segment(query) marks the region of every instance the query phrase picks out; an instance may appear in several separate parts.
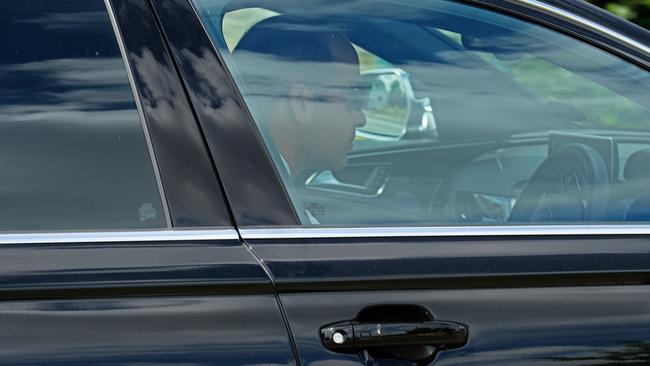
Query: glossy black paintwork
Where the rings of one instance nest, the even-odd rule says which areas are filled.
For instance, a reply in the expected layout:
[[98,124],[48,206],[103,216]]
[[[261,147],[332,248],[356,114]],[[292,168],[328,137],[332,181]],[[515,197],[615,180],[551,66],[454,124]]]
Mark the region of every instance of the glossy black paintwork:
[[[467,290],[347,292],[287,294],[281,297],[291,322],[303,365],[310,366],[325,364],[335,366],[361,365],[359,356],[334,353],[326,350],[321,344],[318,333],[313,331],[335,319],[354,318],[361,308],[369,304],[416,304],[428,307],[438,319],[461,322],[469,327],[469,343],[464,347],[439,353],[434,365],[524,365],[528,366],[553,365],[602,365],[606,360],[608,365],[644,364],[650,344],[650,312],[648,308],[649,286],[586,287],[486,289]],[[412,363],[403,362],[390,365],[408,365]]]
[[195,242],[76,243],[72,244],[0,245],[0,358],[3,364],[42,365],[132,364],[243,365],[266,364],[292,365],[294,357],[270,281],[253,256],[236,240],[208,241]]
[[235,221],[241,226],[260,225],[296,225],[298,221],[254,124],[223,62],[215,50],[187,0],[151,0],[173,53],[198,119],[203,130],[230,204]]
[[218,226],[232,226],[222,190],[204,141],[171,58],[147,2],[138,0],[113,0],[112,2],[138,91],[160,171],[173,225],[177,227]]
[[253,257],[236,239],[227,241],[177,242],[89,243],[61,244],[5,245],[0,246],[0,298],[6,300],[18,298],[53,298],[65,296],[60,291],[76,290],[76,294],[66,292],[65,297],[86,298],[91,292],[94,297],[103,294],[110,297],[134,294],[133,287],[148,293],[164,293],[172,295],[176,292],[187,294],[197,290],[202,294],[229,292],[249,294],[271,294],[272,290],[269,279]]
[[252,248],[272,272],[293,332],[303,365],[317,365],[325,361],[330,365],[361,365],[359,356],[334,353],[326,350],[313,330],[343,319],[354,319],[362,309],[372,305],[409,304],[427,307],[438,319],[468,325],[470,341],[464,348],[438,353],[435,365],[480,365],[487,364],[546,365],[573,364],[567,360],[578,357],[588,357],[582,365],[594,365],[599,358],[624,349],[626,342],[641,355],[650,344],[650,311],[648,299],[650,278],[650,238],[643,236],[552,237],[394,238],[251,240]]
[[0,358],[5,365],[213,365],[294,365],[285,333],[277,330],[284,326],[278,316],[275,298],[271,295],[253,296],[225,296],[137,297],[120,299],[84,300],[65,300],[0,302]]
[[[495,279],[500,279],[506,286],[514,286],[526,276],[528,281],[535,281],[529,276],[548,276],[577,275],[570,279],[582,284],[580,276],[590,283],[601,274],[600,279],[616,278],[615,282],[626,282],[620,276],[630,275],[630,281],[647,281],[650,270],[650,238],[641,236],[597,237],[571,237],[553,236],[534,238],[521,237],[432,238],[300,239],[268,241],[250,240],[254,250],[264,261],[273,274],[280,290],[301,291],[335,290],[366,285],[376,289],[403,288],[447,288],[443,283],[453,280],[453,287],[479,287],[483,280],[495,287]],[[465,283],[459,282],[462,277],[466,279]]]

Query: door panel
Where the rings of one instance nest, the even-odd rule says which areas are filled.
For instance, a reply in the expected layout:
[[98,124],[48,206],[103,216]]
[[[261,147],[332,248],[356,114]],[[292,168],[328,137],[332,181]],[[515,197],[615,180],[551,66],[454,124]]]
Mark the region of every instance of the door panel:
[[[600,237],[596,236],[498,237],[420,237],[393,239],[377,237],[317,239],[306,231],[294,231],[296,238],[280,239],[281,231],[276,231],[274,240],[250,239],[251,246],[273,273],[303,365],[333,364],[344,365],[364,364],[358,354],[335,353],[326,349],[319,336],[319,329],[333,323],[355,320],[362,309],[375,305],[417,305],[428,309],[436,320],[459,323],[468,326],[468,344],[463,347],[438,353],[435,362],[442,365],[502,364],[513,365],[591,365],[624,355],[632,360],[642,359],[650,340],[650,301],[647,296],[650,275],[648,239],[644,236]],[[375,358],[375,365],[409,365],[413,362]],[[263,230],[242,230],[243,237],[264,236]],[[384,316],[402,316],[398,308]],[[291,229],[283,232],[289,237]]]
[[[129,234],[103,235],[102,242],[23,244],[5,244],[0,246],[1,259],[0,282],[1,298],[7,300],[57,298],[118,297],[144,295],[193,293],[198,294],[221,293],[271,293],[269,280],[255,261],[236,239],[222,240],[209,239],[196,242],[183,237],[191,235],[191,231],[177,236],[176,240],[168,241],[163,239],[154,242],[135,239],[129,242],[114,241]],[[72,241],[76,235],[49,235],[50,240],[60,239]],[[16,236],[0,235],[5,240],[16,240]],[[174,236],[173,232],[163,232],[161,236]],[[219,230],[209,236],[216,236]]]
[[[159,236],[157,240],[127,238],[134,233],[110,234],[103,240],[54,244],[3,244],[0,248],[0,358],[6,364],[37,365],[140,364],[236,365],[265,364],[293,364],[293,355],[284,323],[269,279],[257,262],[240,243],[233,230],[212,230],[150,233]],[[49,236],[49,241],[74,240],[74,233]],[[17,241],[18,236],[1,239]],[[219,232],[231,238],[219,238]]]
[[112,365],[116,364],[179,365],[239,365],[262,364],[285,365],[292,362],[288,348],[286,335],[281,332],[283,325],[279,318],[274,295],[251,296],[192,296],[82,300],[12,301],[0,303],[0,320],[3,325],[0,334],[0,356],[5,364],[36,365]]
[[415,291],[344,292],[287,294],[281,297],[292,326],[292,330],[304,365],[361,365],[360,356],[332,353],[324,348],[316,330],[332,321],[353,319],[364,306],[372,304],[418,304],[431,310],[437,319],[459,322],[469,326],[469,343],[463,348],[439,352],[435,365],[593,365],[602,364],[615,365],[642,363],[645,359],[650,342],[650,316],[647,286],[612,286],[608,287],[583,287],[539,288]]
[[[565,236],[529,237],[494,237],[484,236],[468,237],[469,227],[464,237],[460,228],[456,237],[421,238],[386,238],[378,237],[317,239],[318,231],[314,232],[312,237],[265,240],[261,239],[249,240],[253,248],[273,274],[279,291],[309,291],[347,289],[401,289],[412,288],[431,289],[440,288],[519,287],[516,283],[536,285],[571,284],[610,284],[614,281],[636,284],[645,284],[650,266],[650,245],[646,236],[590,237]],[[408,228],[393,229],[392,235],[408,234]],[[255,235],[255,229],[242,230],[243,236]],[[379,234],[390,230],[373,229]]]

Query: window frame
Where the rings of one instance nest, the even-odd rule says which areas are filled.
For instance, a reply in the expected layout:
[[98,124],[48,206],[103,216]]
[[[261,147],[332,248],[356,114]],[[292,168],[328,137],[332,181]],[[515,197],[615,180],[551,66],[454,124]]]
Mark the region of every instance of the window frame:
[[172,228],[172,221],[168,203],[163,185],[158,162],[154,151],[149,129],[147,125],[138,88],[136,86],[132,68],[127,55],[125,43],[116,19],[114,11],[109,0],[104,0],[104,3],[121,57],[127,76],[127,78],[136,107],[138,115],[145,139],[150,160],[154,174],[165,217],[166,229]]
[[[178,73],[177,66],[158,23],[155,12],[150,6],[138,0],[104,0],[120,49],[143,123],[150,137],[150,155],[159,175],[160,188],[165,194],[164,205],[167,207],[170,221],[167,229],[195,229],[210,228],[218,231],[233,228],[233,222],[223,189],[223,185],[212,161],[203,133],[200,128],[182,81]],[[166,79],[165,90],[157,90],[160,94],[152,96],[145,92],[148,87],[147,75],[163,75]],[[136,67],[135,57],[148,51],[157,62],[148,64],[143,67]],[[170,102],[170,110],[165,114],[155,108],[160,99]]]

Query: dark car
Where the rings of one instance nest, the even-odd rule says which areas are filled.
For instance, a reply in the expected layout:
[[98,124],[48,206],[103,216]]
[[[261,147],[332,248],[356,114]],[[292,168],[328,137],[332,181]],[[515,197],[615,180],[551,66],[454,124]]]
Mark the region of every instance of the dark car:
[[650,33],[579,0],[491,0],[3,0],[0,4],[0,231],[0,365],[306,365],[647,365],[650,346]]

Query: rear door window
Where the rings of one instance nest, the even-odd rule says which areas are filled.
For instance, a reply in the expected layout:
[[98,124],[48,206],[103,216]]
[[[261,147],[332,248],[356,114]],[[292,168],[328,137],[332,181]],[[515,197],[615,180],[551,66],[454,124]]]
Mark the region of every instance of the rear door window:
[[143,123],[139,115],[115,34],[104,2],[100,0],[63,0],[59,1],[8,0],[0,2],[0,30],[2,34],[0,58],[0,231],[80,230],[158,228],[167,226],[165,209]]

